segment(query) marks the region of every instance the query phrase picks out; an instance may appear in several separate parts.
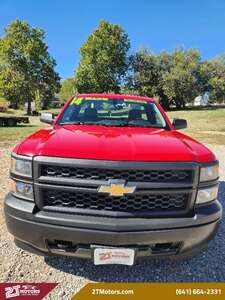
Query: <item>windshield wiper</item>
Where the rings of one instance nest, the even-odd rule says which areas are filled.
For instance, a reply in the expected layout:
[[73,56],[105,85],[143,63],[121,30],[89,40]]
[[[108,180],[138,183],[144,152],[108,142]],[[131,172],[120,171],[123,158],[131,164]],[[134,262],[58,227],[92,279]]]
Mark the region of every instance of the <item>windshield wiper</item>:
[[123,122],[119,121],[115,122],[108,122],[104,120],[100,121],[99,121],[95,124],[98,125],[104,126],[115,127],[119,127],[126,126],[127,122]]
[[128,122],[127,126],[130,127],[136,127],[151,128],[161,128],[163,127],[150,125],[138,124],[129,124]]
[[149,124],[143,123],[145,124],[138,123],[135,121],[128,121],[127,124],[127,126],[132,127],[137,127],[152,128],[162,128],[164,127],[157,125]]
[[98,123],[94,122],[86,122],[76,121],[72,121],[70,122],[62,122],[58,124],[61,125],[95,125]]
[[150,124],[142,124],[132,123],[132,121],[124,122],[111,123],[102,121],[97,122],[99,123],[95,123],[95,125],[99,125],[113,127],[135,127],[152,128],[163,128],[159,126],[155,126]]
[[152,128],[163,128],[163,127],[155,125],[147,124],[137,124],[137,123],[133,121],[119,122],[120,121],[113,123],[115,122],[109,122],[102,120],[103,121],[91,122],[84,122],[80,121],[64,122],[58,124],[61,125],[95,125],[99,126],[116,127],[135,127]]
[[81,122],[77,121],[69,121],[67,122],[60,122],[59,125],[74,125],[81,124]]

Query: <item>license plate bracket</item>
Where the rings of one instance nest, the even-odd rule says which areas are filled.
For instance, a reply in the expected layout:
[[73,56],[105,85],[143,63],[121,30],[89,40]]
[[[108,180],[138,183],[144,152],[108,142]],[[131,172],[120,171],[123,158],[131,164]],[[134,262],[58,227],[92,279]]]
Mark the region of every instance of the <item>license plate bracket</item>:
[[132,248],[120,247],[100,246],[94,245],[90,248],[92,248],[92,254],[93,260],[95,265],[118,264],[123,265],[127,265],[131,266],[134,264],[136,252],[136,249]]

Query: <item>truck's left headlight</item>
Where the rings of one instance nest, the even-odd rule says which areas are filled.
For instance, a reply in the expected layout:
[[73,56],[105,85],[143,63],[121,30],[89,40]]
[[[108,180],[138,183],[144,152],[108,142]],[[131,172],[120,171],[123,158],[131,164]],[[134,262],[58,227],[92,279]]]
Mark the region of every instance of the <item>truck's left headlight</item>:
[[15,194],[15,196],[21,197],[32,201],[34,197],[33,196],[33,184],[28,182],[19,181],[17,180],[11,179],[11,189],[10,189],[13,194]]
[[32,177],[32,162],[29,158],[19,157],[18,158],[13,156],[11,158],[11,172],[15,173],[19,175],[30,177]]

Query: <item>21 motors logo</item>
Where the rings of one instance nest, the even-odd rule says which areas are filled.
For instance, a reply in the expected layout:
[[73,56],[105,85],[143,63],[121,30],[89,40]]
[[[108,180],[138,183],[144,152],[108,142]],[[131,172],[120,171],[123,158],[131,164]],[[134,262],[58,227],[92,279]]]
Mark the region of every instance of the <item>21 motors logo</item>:
[[24,299],[26,300],[31,299],[40,300],[44,298],[51,290],[57,286],[57,283],[0,283],[0,299],[6,299],[4,300],[11,299],[20,300]]

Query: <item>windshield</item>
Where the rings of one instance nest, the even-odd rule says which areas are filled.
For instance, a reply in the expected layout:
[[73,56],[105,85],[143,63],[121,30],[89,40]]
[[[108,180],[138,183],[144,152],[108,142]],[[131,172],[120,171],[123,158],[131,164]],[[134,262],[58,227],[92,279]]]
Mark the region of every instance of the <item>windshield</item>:
[[118,99],[86,97],[87,98],[78,98],[73,99],[70,104],[66,109],[58,122],[58,124],[64,125],[69,124],[93,125],[114,126],[148,127],[165,128],[166,124],[165,120],[156,105],[152,102],[129,99]]

